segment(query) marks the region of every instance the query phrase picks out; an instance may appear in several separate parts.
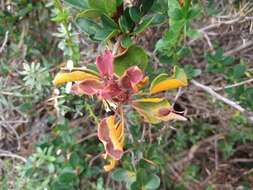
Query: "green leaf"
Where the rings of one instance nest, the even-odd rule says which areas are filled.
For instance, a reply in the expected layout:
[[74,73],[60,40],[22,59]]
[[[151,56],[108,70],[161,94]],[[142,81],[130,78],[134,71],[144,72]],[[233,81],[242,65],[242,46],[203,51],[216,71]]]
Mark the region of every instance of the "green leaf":
[[192,66],[194,65],[188,64],[186,65],[185,65],[184,69],[189,80],[198,76],[201,75],[202,71],[200,69],[196,69]]
[[123,38],[121,43],[122,47],[127,48],[128,48],[133,44],[132,39],[128,36],[127,36]]
[[195,18],[199,15],[200,15],[201,11],[199,7],[193,7],[188,11],[187,18],[189,20],[191,20]]
[[168,9],[169,7],[168,12],[168,16],[171,16],[169,17],[173,16],[174,13],[173,13],[175,9],[180,9],[181,8],[179,3],[178,0],[168,0]]
[[126,69],[132,66],[137,66],[144,71],[147,66],[148,62],[148,57],[144,49],[140,47],[133,45],[127,50],[127,51],[125,54],[115,59],[115,64],[114,62],[115,70],[116,74],[120,76],[123,74]]
[[116,11],[117,7],[117,1],[115,0],[88,0],[89,2],[90,7],[96,9],[100,10],[101,11],[110,15],[110,16]]
[[144,31],[152,22],[154,17],[147,16],[149,17],[144,17],[143,21],[135,28],[134,33],[137,34],[138,34]]
[[88,8],[88,4],[87,0],[64,0],[64,2],[66,2],[73,7],[79,9],[84,9]]
[[76,19],[76,25],[84,32],[91,36],[94,36],[97,31],[97,30],[101,30],[101,27],[95,22],[93,20],[80,17]]
[[74,171],[69,168],[67,169],[63,169],[63,171],[61,175],[59,177],[60,182],[66,184],[70,183],[78,179],[77,175]]
[[132,31],[133,27],[134,27],[134,23],[131,18],[129,12],[129,8],[126,8],[123,14],[124,15],[121,15],[118,21],[120,28],[123,33],[130,33],[128,32]]
[[160,179],[157,175],[153,174],[150,176],[149,177],[149,178],[147,182],[144,187],[145,189],[149,190],[153,190],[159,188],[160,184]]
[[64,11],[59,13],[58,13],[56,17],[52,18],[51,20],[55,22],[63,22],[65,19],[66,21],[69,15],[70,14],[66,11]]
[[95,18],[99,18],[97,17],[101,16],[102,12],[98,9],[88,9],[81,12],[82,13],[77,14],[77,18],[80,17]]
[[112,175],[112,179],[119,182],[125,182],[127,187],[129,187],[134,183],[132,182],[136,181],[136,174],[132,172],[126,170],[122,168],[120,168],[116,169],[115,171],[113,171]]
[[233,76],[235,79],[239,79],[244,76],[245,73],[247,69],[246,65],[241,63],[242,64],[238,64],[233,67]]
[[131,18],[134,22],[139,22],[139,21],[141,18],[141,14],[138,8],[134,6],[135,7],[131,7],[129,10],[129,14]]
[[184,19],[184,14],[182,10],[183,9],[175,8],[171,13],[170,18],[174,20],[180,20]]
[[118,30],[114,28],[116,24],[109,18],[105,15],[103,15],[101,19],[102,19],[102,21],[103,27],[98,24],[92,20],[87,18],[80,17],[76,19],[76,23],[79,28],[84,32],[88,34],[91,39],[97,41],[105,41],[116,35]]
[[155,0],[141,0],[141,12],[144,14],[146,14],[152,7]]
[[114,172],[113,170],[112,176],[111,176],[113,180],[120,182],[125,181],[126,178],[128,178],[128,171],[122,168],[120,168],[116,169]]
[[102,22],[103,25],[105,29],[117,29],[118,27],[118,26],[114,21],[113,19],[112,19],[108,16],[104,14],[103,14],[101,18]]
[[197,30],[187,30],[186,35],[192,39],[196,39],[200,37],[201,35],[201,33]]

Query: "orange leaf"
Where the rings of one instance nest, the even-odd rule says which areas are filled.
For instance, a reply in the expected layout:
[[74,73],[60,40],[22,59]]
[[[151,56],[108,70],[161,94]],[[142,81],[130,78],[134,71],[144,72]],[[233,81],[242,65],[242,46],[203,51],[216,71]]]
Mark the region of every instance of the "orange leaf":
[[121,115],[122,118],[120,120],[116,121],[116,116],[114,115],[108,117],[103,119],[100,123],[98,127],[98,137],[99,139],[103,144],[105,148],[106,154],[113,158],[113,159],[118,160],[122,157],[123,153],[124,135],[124,120],[122,116]]

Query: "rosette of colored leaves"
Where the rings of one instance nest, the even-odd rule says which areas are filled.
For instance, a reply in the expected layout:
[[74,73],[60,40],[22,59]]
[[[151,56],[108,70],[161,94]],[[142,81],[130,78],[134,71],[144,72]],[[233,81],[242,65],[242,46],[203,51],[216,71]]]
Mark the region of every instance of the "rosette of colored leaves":
[[[98,72],[87,69],[83,71],[61,72],[57,74],[53,82],[57,86],[69,82],[74,82],[71,89],[71,92],[78,95],[96,96],[98,99],[103,101],[107,108],[113,105],[114,115],[101,119],[98,128],[98,138],[103,143],[105,151],[105,158],[109,157],[110,163],[103,168],[107,171],[112,170],[116,165],[118,160],[120,160],[124,152],[123,148],[124,142],[124,105],[131,105],[135,111],[139,113],[144,119],[144,121],[153,124],[173,120],[186,120],[186,118],[180,114],[177,113],[166,99],[155,97],[156,94],[161,92],[186,86],[187,84],[187,79],[183,70],[177,67],[174,68],[173,74],[171,77],[164,73],[157,76],[151,83],[149,90],[149,96],[142,94],[148,82],[148,77],[145,77],[143,71],[137,66],[129,66],[120,76],[114,69],[115,58],[110,50],[106,50],[103,55],[98,56],[96,59],[96,65]],[[140,94],[142,98],[136,100],[136,97],[140,97]]]

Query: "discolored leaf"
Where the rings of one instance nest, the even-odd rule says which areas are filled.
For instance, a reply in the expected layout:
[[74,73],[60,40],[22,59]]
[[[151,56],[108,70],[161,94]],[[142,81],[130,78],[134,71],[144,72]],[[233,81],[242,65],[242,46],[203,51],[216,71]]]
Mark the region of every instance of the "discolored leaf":
[[120,79],[120,83],[122,87],[128,90],[138,91],[138,89],[136,85],[142,81],[144,76],[143,77],[143,73],[137,66],[133,66],[129,68],[124,72],[124,73]]
[[96,60],[96,65],[99,71],[101,76],[103,76],[112,77],[114,73],[113,62],[113,58],[114,60],[112,52],[107,50],[103,55],[97,57]]
[[182,116],[173,112],[173,109],[167,100],[160,98],[143,98],[145,99],[140,99],[133,101],[133,106],[136,111],[141,115],[143,116],[145,121],[150,123],[155,124],[159,123],[163,121],[176,120],[185,120],[187,119]]
[[177,67],[175,67],[173,76],[169,78],[167,74],[161,74],[156,77],[152,82],[150,88],[150,93],[153,94],[160,92],[169,90],[181,87],[187,86],[188,82],[187,83],[187,78],[185,73],[184,70]]
[[124,123],[123,114],[120,119],[121,120],[116,121],[116,116],[114,115],[108,117],[103,119],[100,123],[98,127],[98,137],[99,139],[103,144],[105,148],[106,154],[113,158],[113,159],[118,160],[122,157],[123,153],[124,133]]
[[90,79],[86,79],[86,80],[80,82],[73,85],[71,89],[71,93],[72,92],[77,95],[83,95],[85,94],[91,96],[97,94],[102,90],[104,86],[103,82],[102,82],[98,80],[92,79],[94,80]]

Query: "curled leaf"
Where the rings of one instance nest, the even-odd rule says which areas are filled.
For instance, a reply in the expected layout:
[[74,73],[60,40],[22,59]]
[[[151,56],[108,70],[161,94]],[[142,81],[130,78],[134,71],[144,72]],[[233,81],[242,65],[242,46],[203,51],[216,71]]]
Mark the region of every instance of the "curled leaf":
[[147,85],[148,85],[149,81],[149,77],[145,76],[137,85],[136,83],[136,87],[138,90],[136,91],[138,91]]
[[109,163],[110,164],[105,165],[104,168],[105,171],[108,172],[114,169],[116,166],[118,162],[118,161],[112,158],[110,158]]
[[70,72],[58,73],[55,77],[53,81],[54,86],[55,85],[59,85],[69,82],[80,81],[88,79],[97,79],[98,81],[99,77],[90,73],[85,72],[81,71],[72,71],[74,72]]
[[166,99],[158,98],[143,98],[145,99],[141,99],[133,101],[133,106],[136,111],[142,116],[143,116],[145,121],[149,123],[155,124],[159,123],[163,121],[177,120],[181,120],[185,121],[187,119],[186,118],[174,112],[172,107]]
[[173,76],[169,78],[167,74],[161,74],[156,77],[152,82],[150,88],[150,93],[153,94],[158,93],[164,91],[165,91],[182,87],[187,86],[187,84],[188,84],[186,75],[184,72],[184,70],[177,67],[175,67]]
[[100,123],[98,127],[98,137],[99,139],[103,144],[105,148],[106,154],[113,158],[113,159],[118,160],[122,157],[123,153],[124,133],[124,119],[122,118],[118,121],[116,121],[116,119],[115,115],[113,115],[103,119]]
[[138,88],[137,90],[136,85],[142,81],[144,76],[143,75],[142,71],[137,66],[133,66],[129,68],[128,68],[124,73],[122,77],[120,79],[121,86],[125,89],[129,90],[138,91]]

